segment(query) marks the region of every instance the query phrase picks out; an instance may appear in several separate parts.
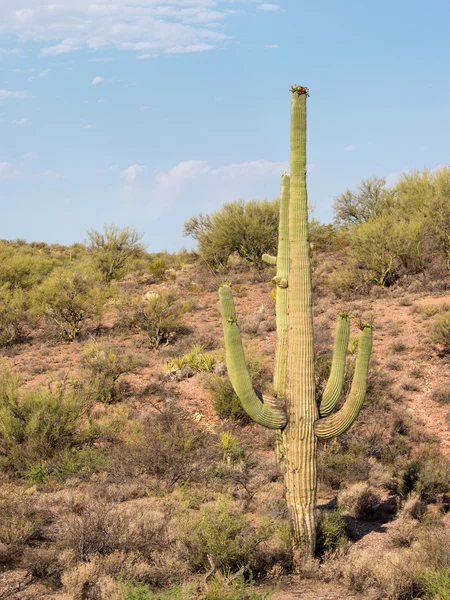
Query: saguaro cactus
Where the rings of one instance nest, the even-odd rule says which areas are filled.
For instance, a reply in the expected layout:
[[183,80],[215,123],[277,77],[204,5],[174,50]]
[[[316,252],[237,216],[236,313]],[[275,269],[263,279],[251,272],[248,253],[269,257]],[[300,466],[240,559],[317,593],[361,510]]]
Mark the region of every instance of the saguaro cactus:
[[317,396],[314,373],[314,350],[310,250],[308,236],[306,174],[306,103],[308,88],[293,85],[291,108],[291,140],[290,175],[282,175],[279,223],[278,257],[264,256],[265,261],[276,265],[277,273],[273,280],[277,287],[276,308],[277,340],[274,373],[275,398],[265,397],[254,390],[246,366],[244,353],[230,285],[226,282],[219,288],[220,306],[225,342],[227,367],[231,382],[246,411],[254,421],[266,427],[277,430],[277,452],[282,458],[285,480],[286,497],[289,509],[294,546],[306,554],[312,555],[315,549],[317,516],[316,501],[317,479],[317,448],[319,439],[325,440],[342,434],[351,426],[357,417],[365,397],[372,344],[372,329],[368,323],[362,323],[354,376],[349,395],[340,410],[332,414],[342,390],[350,328],[350,315],[342,312],[338,319],[330,376],[321,398]]

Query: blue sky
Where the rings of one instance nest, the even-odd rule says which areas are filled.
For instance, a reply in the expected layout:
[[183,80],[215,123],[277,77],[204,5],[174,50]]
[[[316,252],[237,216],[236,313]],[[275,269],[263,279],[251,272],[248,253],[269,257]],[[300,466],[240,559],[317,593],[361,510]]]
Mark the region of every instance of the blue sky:
[[330,222],[333,198],[366,177],[383,174],[392,183],[404,170],[430,168],[450,163],[450,35],[450,3],[446,0],[379,0],[375,3],[359,0],[164,0],[0,0],[0,238],[67,243],[83,241],[89,228],[100,229],[108,221],[142,230],[149,251],[173,250],[194,245],[181,235],[184,221],[194,214],[212,212],[229,200],[277,197],[281,173],[288,167],[290,86],[297,83],[310,87],[308,106],[308,192],[318,220]]

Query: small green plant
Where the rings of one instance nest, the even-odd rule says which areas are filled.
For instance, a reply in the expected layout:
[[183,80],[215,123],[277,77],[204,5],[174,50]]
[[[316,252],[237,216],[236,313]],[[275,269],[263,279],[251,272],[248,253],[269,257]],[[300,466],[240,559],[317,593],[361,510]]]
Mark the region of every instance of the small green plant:
[[216,357],[202,353],[204,349],[202,345],[197,345],[188,353],[178,358],[174,358],[166,362],[165,367],[167,371],[180,370],[186,366],[190,367],[195,372],[205,372],[209,373],[213,372],[216,361]]
[[107,404],[115,400],[117,395],[117,382],[121,375],[132,372],[136,365],[136,360],[130,353],[123,353],[116,350],[101,342],[93,342],[85,347],[83,354],[83,365],[89,373],[88,382],[94,392],[96,399]]
[[241,442],[235,435],[230,432],[223,432],[220,437],[219,443],[217,444],[222,453],[222,460],[228,464],[235,464],[241,462],[243,458],[245,453],[244,448]]
[[121,584],[121,591],[123,595],[123,600],[190,600],[192,597],[192,590],[189,586],[176,585],[155,594],[147,584],[130,582],[125,582]]
[[250,420],[243,408],[238,396],[235,392],[229,379],[218,376],[215,377],[206,382],[206,386],[211,396],[213,406],[219,417],[223,419],[229,418],[235,421],[239,421],[243,423],[249,422]]

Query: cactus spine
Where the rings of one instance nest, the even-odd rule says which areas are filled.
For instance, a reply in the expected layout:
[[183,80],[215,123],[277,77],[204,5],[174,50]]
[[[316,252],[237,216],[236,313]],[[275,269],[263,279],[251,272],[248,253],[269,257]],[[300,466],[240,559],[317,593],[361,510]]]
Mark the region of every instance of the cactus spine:
[[282,177],[280,204],[278,257],[264,255],[263,259],[270,264],[276,264],[277,272],[273,280],[277,286],[276,312],[277,338],[274,373],[274,387],[276,398],[264,397],[253,389],[246,365],[230,284],[224,283],[219,291],[228,372],[233,386],[249,416],[259,424],[277,430],[277,455],[283,458],[286,495],[290,516],[294,548],[306,554],[314,554],[316,539],[317,448],[319,439],[327,439],[340,435],[350,427],[357,417],[365,397],[372,344],[372,328],[367,322],[360,325],[361,333],[354,377],[348,397],[339,412],[331,414],[341,394],[344,380],[345,361],[350,329],[350,316],[343,312],[338,319],[331,371],[330,376],[321,398],[317,398],[314,373],[314,349],[310,252],[308,235],[306,175],[306,102],[308,89],[300,86],[292,86],[290,176],[285,173]]

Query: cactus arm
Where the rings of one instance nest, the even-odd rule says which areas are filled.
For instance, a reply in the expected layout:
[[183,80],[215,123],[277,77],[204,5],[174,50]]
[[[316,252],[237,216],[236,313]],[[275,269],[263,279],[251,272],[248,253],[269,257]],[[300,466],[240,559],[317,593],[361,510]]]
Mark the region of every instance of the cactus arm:
[[354,375],[349,395],[341,409],[336,413],[316,421],[314,428],[316,436],[320,439],[327,439],[341,435],[353,424],[359,413],[364,400],[367,387],[369,364],[372,346],[372,329],[370,325],[366,324],[361,325],[362,330],[359,343]]
[[229,284],[223,284],[219,289],[220,308],[224,333],[226,356],[226,362],[229,376],[234,389],[240,400],[244,409],[252,420],[270,429],[283,429],[287,422],[287,417],[283,408],[277,405],[276,400],[263,396],[259,396],[254,389],[246,365],[240,332],[236,317],[235,307]]
[[278,257],[267,254],[263,254],[262,259],[266,264],[272,265],[276,265],[277,261],[277,258]]
[[321,399],[319,411],[320,416],[324,417],[330,414],[333,410],[341,394],[344,382],[346,355],[349,341],[350,329],[350,318],[348,313],[341,313],[337,324],[331,369],[329,377]]

